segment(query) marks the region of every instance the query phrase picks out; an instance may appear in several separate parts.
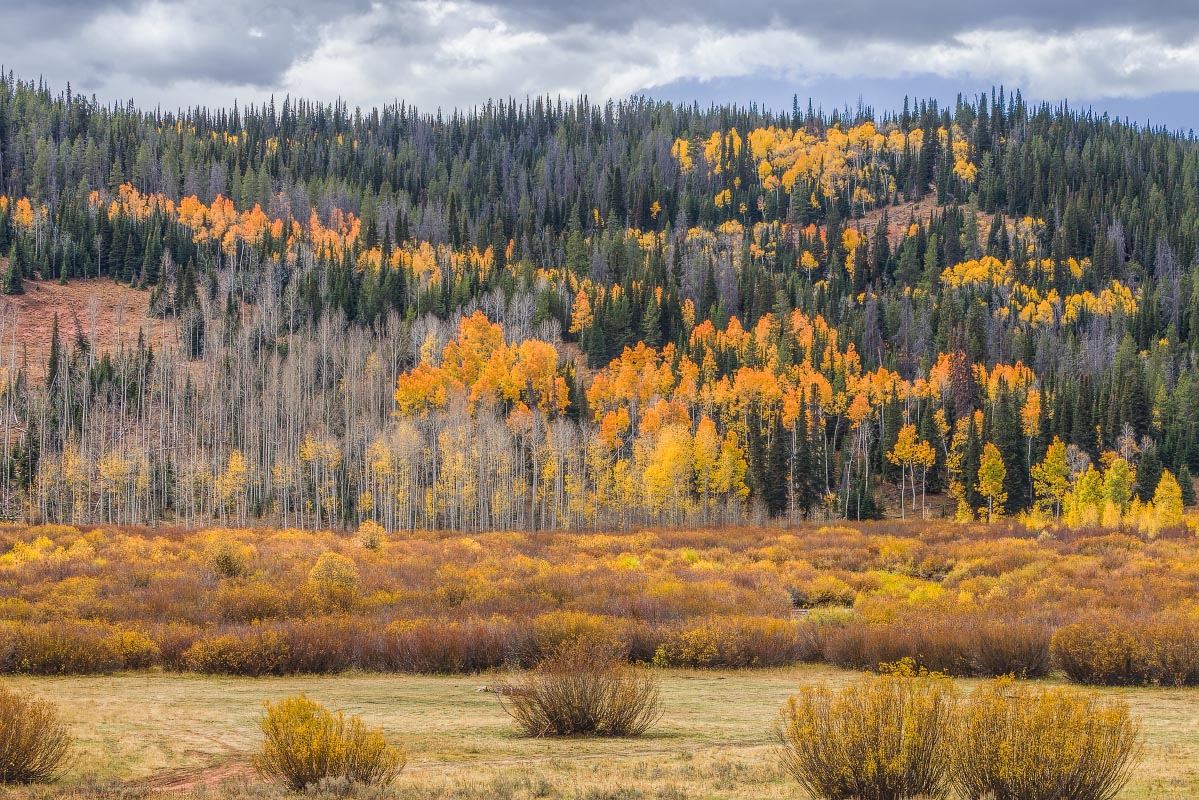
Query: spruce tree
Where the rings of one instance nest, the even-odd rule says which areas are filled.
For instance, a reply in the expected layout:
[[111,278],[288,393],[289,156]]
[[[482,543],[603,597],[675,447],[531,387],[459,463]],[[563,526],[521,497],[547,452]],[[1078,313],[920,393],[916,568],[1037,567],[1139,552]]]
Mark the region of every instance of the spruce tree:
[[1181,489],[1183,503],[1185,507],[1190,507],[1196,505],[1196,494],[1194,482],[1187,464],[1183,462],[1178,471],[1178,479]]
[[47,365],[47,384],[52,387],[55,383],[57,378],[62,357],[58,314],[56,312],[53,316],[50,348]]
[[662,342],[662,319],[660,306],[658,300],[650,293],[643,313],[641,323],[641,339],[648,346],[657,348]]
[[1143,451],[1137,465],[1136,485],[1135,489],[1137,497],[1143,502],[1148,502],[1152,500],[1156,488],[1164,470],[1156,444],[1149,444]]
[[992,428],[988,437],[997,447],[1006,469],[1003,489],[1006,495],[1005,509],[1014,512],[1030,507],[1032,498],[1029,467],[1027,459],[1027,446],[1023,433],[1018,411],[1011,392],[1005,389],[1000,394]]
[[23,274],[19,246],[15,244],[9,249],[7,268],[4,275],[3,290],[6,295],[19,295],[24,293],[23,282]]
[[763,497],[770,516],[779,516],[787,511],[790,499],[790,471],[789,458],[790,440],[779,416],[776,416],[772,428],[771,439],[767,449],[762,491]]

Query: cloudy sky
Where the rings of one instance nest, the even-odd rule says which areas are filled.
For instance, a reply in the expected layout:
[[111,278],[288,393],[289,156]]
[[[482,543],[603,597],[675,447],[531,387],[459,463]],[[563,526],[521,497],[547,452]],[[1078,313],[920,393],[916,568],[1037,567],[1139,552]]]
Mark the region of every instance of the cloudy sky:
[[790,109],[792,94],[827,108],[864,101],[880,109],[899,107],[905,94],[951,99],[960,91],[971,95],[997,84],[1021,88],[1027,98],[1058,100],[1177,129],[1199,128],[1199,13],[1193,0],[1023,0],[984,4],[959,0],[815,0],[588,0],[510,0],[506,2],[419,0],[297,0],[41,0],[31,3],[5,2],[0,29],[0,62],[26,79],[40,76],[109,101],[133,97],[140,105],[184,106],[260,102],[271,94],[346,100],[363,108],[400,97],[426,110],[470,106],[491,97],[589,94],[593,99],[643,93],[670,100],[755,102]]

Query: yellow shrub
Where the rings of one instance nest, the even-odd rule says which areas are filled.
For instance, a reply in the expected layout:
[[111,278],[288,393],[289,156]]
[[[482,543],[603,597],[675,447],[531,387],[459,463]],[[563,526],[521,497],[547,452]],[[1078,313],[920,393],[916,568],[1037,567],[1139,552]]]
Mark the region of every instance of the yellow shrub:
[[109,635],[106,639],[106,643],[125,669],[139,669],[146,668],[158,663],[161,653],[157,644],[141,631],[119,630]]
[[996,797],[1023,800],[1056,800],[1067,797],[1076,800],[1110,800],[1124,787],[1141,750],[1140,723],[1130,717],[1127,705],[1119,699],[1100,700],[1096,695],[1063,688],[1041,689],[1007,679],[1001,679],[981,685],[963,706],[954,744],[952,780],[963,797]]
[[0,686],[0,783],[29,783],[50,781],[58,776],[73,740],[59,719],[57,710],[50,702],[33,699]]
[[219,539],[212,542],[207,549],[206,558],[209,568],[222,577],[233,578],[243,576],[247,571],[251,560],[255,554],[254,548],[234,540],[228,539]]
[[945,678],[914,673],[910,668],[902,668],[893,673],[862,678],[839,691],[823,685],[803,687],[797,695],[789,699],[776,724],[782,766],[814,797],[850,798],[944,797],[947,780],[954,699],[952,684]]
[[233,581],[223,583],[217,590],[214,598],[214,604],[220,616],[225,622],[246,623],[274,618],[282,614],[284,607],[284,599],[279,590],[274,584],[260,581],[250,582]]
[[272,703],[265,703],[265,712],[259,723],[264,736],[262,748],[254,760],[256,769],[265,777],[283,782],[292,791],[302,791],[326,779],[339,779],[366,785],[387,785],[392,783],[406,764],[405,754],[387,742],[381,730],[369,727],[357,717],[346,718],[343,712],[332,712],[301,694]]
[[290,646],[283,634],[278,631],[256,629],[239,634],[235,633],[215,635],[195,642],[183,653],[182,660],[188,669],[201,673],[258,676],[269,674],[280,674],[285,671],[290,653]]
[[1144,645],[1122,625],[1092,620],[1065,626],[1056,632],[1051,641],[1052,656],[1057,665],[1075,682],[1092,685],[1137,685],[1145,682],[1149,676],[1148,656]]
[[589,613],[570,611],[553,611],[538,616],[533,622],[533,639],[538,650],[544,653],[551,652],[565,642],[573,641],[583,637],[600,638],[612,641],[618,641],[620,637],[620,627],[614,618]]
[[357,596],[359,585],[359,572],[354,562],[345,556],[334,552],[325,552],[319,557],[309,573],[308,578],[322,600],[342,608],[347,608],[352,605]]
[[357,530],[357,537],[360,543],[368,549],[374,550],[379,548],[386,539],[387,533],[386,529],[376,521],[370,519],[366,519],[361,522]]

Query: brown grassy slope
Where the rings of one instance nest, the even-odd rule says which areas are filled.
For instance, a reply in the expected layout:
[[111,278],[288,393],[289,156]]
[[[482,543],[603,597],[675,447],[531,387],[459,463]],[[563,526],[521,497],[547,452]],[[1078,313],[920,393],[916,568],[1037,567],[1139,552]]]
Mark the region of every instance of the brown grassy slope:
[[[944,211],[944,207],[937,206],[935,194],[930,194],[918,201],[898,204],[874,209],[868,212],[859,219],[848,220],[846,224],[857,229],[872,238],[885,213],[888,221],[888,240],[893,249],[903,239],[912,220],[927,224],[932,217]],[[979,211],[977,215],[980,243],[984,243],[993,220],[994,215]]]
[[174,323],[148,317],[149,292],[122,285],[106,278],[74,279],[65,285],[47,281],[24,281],[24,295],[0,296],[0,318],[4,319],[1,360],[10,360],[15,352],[16,364],[27,363],[33,380],[42,381],[49,352],[54,315],[58,316],[61,336],[65,344],[73,342],[77,328],[97,353],[135,346],[140,331],[148,344],[159,350],[164,341],[173,340],[176,334]]

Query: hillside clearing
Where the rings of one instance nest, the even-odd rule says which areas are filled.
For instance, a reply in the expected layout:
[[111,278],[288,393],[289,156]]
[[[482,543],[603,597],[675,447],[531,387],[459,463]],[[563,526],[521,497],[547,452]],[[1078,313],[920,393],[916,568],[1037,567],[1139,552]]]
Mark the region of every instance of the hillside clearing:
[[54,316],[58,316],[60,335],[65,345],[73,343],[78,331],[96,353],[134,347],[140,332],[147,344],[158,350],[175,336],[175,323],[147,316],[150,293],[103,278],[75,279],[64,285],[51,281],[24,281],[24,295],[0,295],[0,314],[4,318],[3,342],[6,356],[15,355],[16,363],[27,362],[33,380],[42,381],[49,352]]

